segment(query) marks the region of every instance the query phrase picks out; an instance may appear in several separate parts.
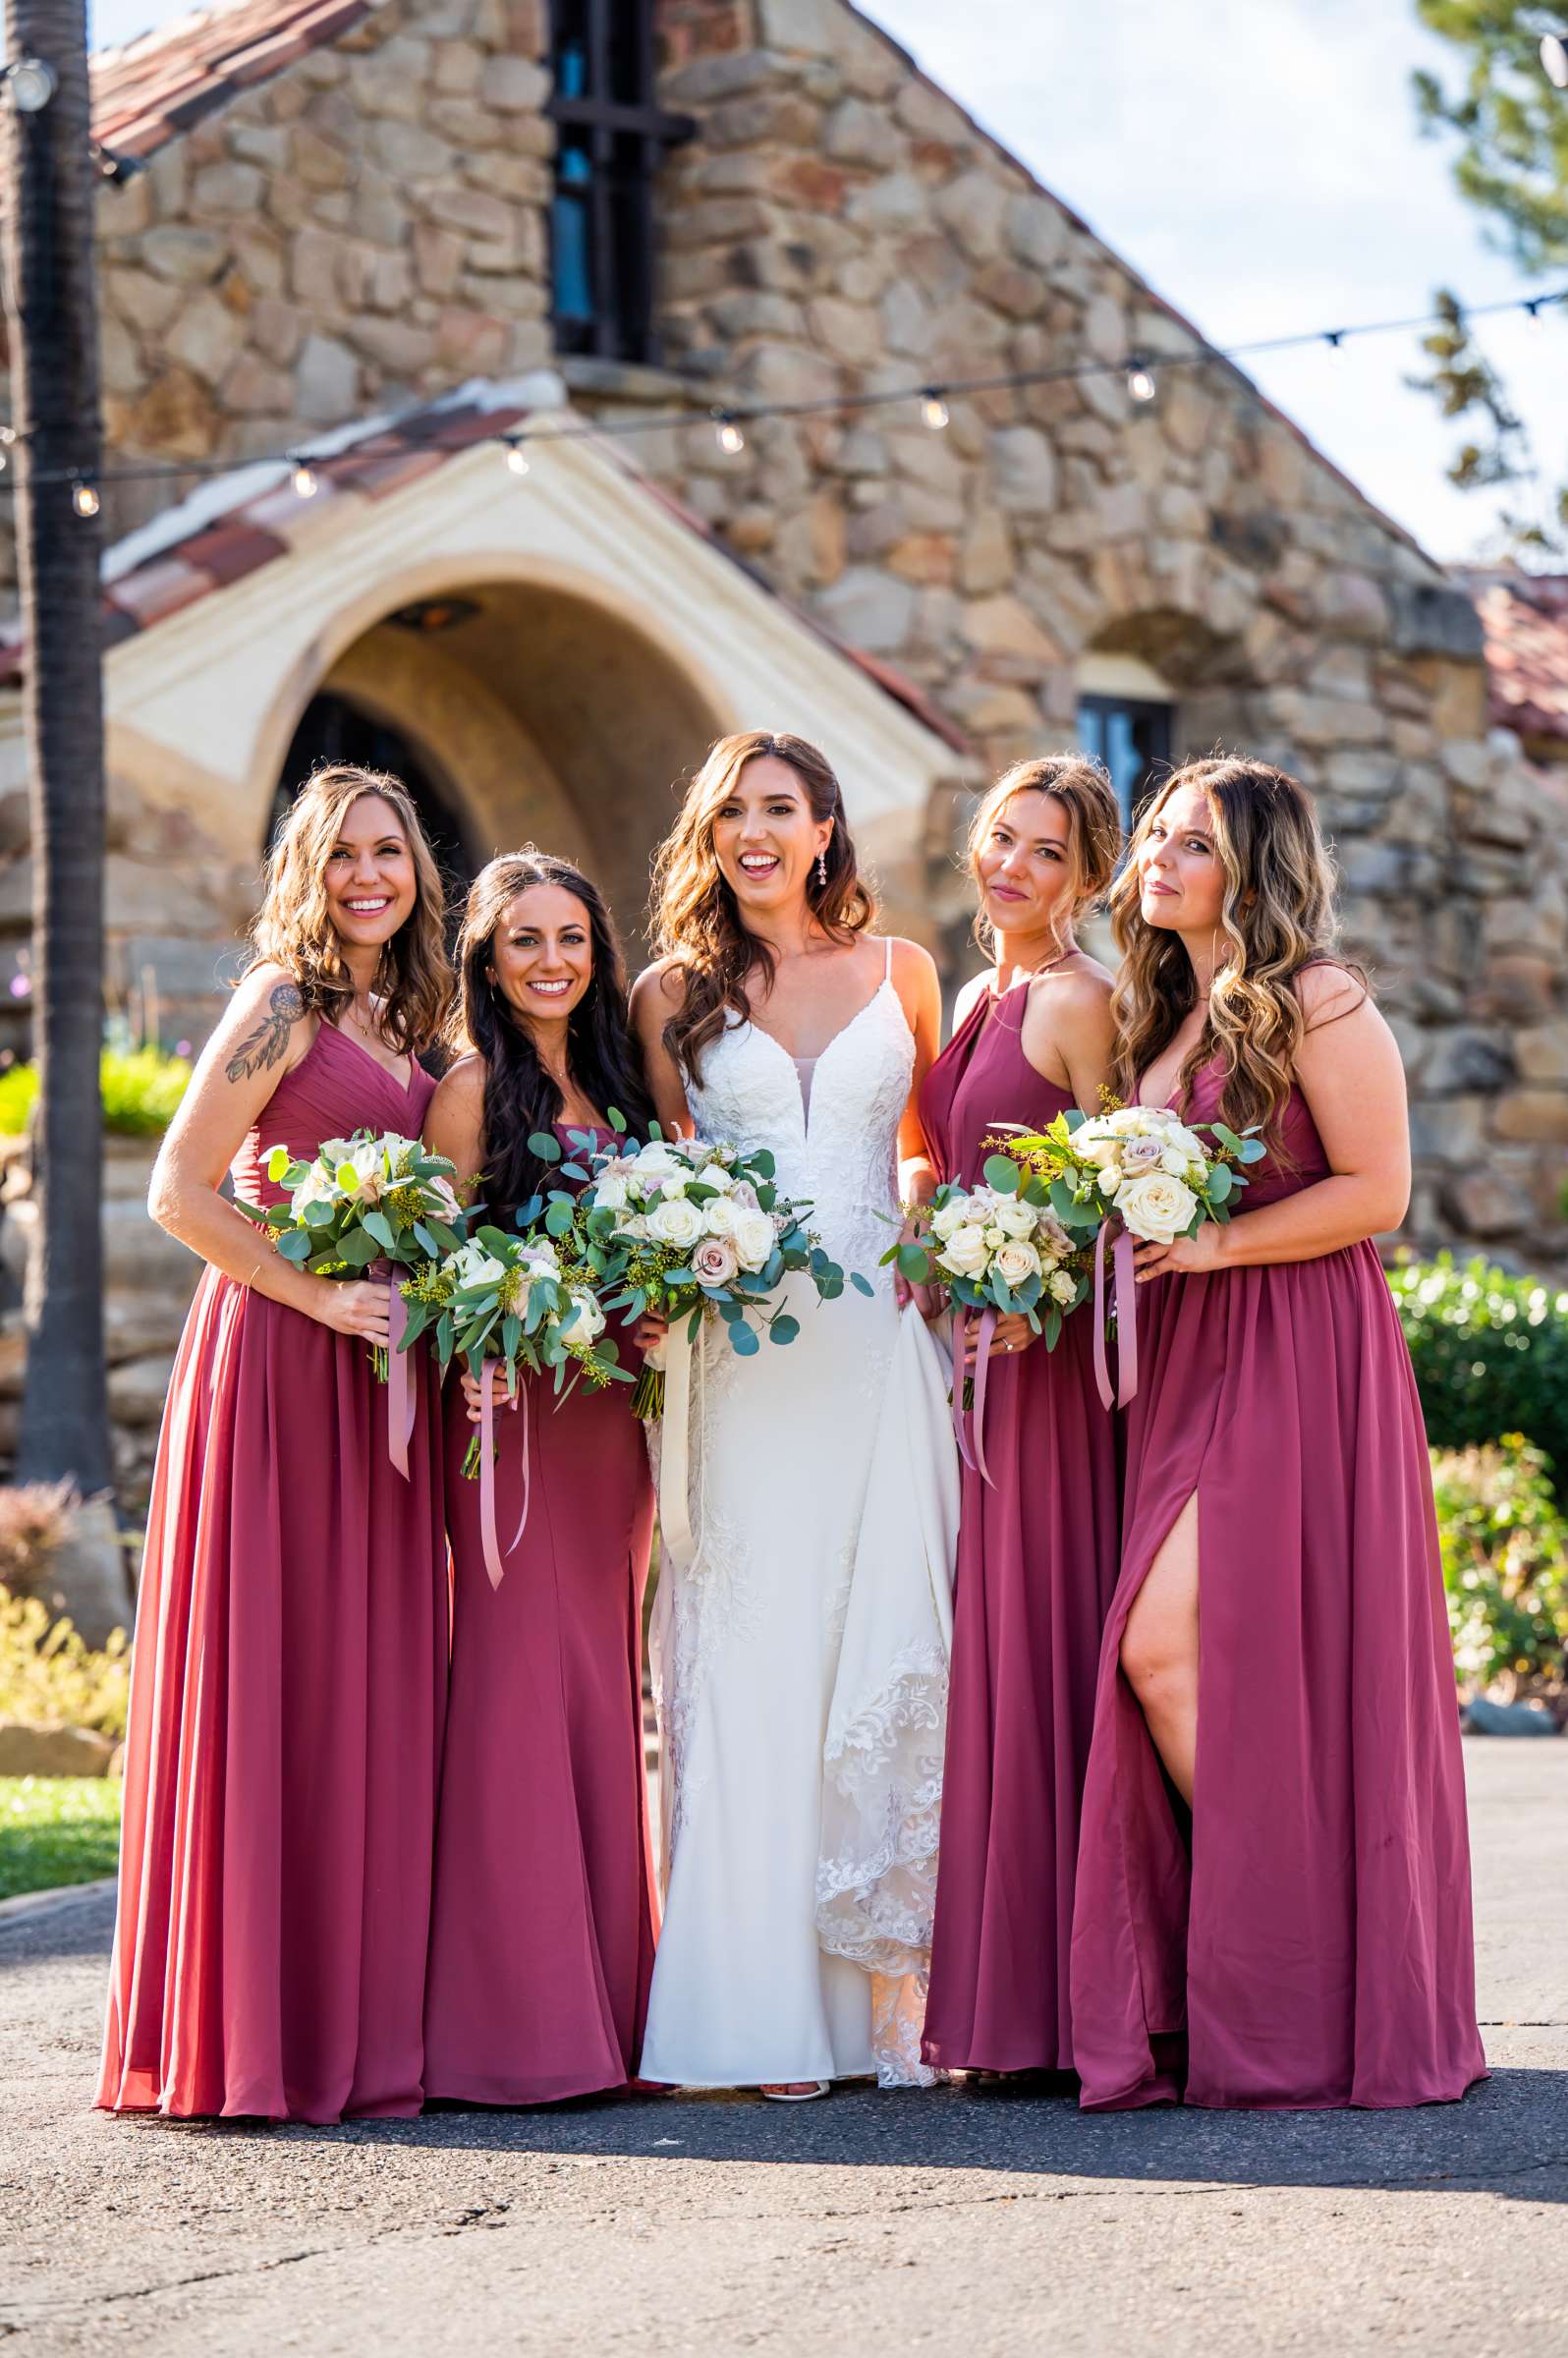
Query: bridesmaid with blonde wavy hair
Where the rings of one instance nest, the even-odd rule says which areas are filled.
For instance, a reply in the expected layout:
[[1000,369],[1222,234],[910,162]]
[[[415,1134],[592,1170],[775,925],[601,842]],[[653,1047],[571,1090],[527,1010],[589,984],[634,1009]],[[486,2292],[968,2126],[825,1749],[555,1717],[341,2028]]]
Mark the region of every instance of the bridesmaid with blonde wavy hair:
[[1079,1859],[1071,1973],[1075,2053],[1087,2107],[1127,2107],[1173,2100],[1213,2107],[1396,2106],[1459,2098],[1485,2071],[1475,2008],[1469,1856],[1457,1709],[1425,1432],[1409,1357],[1372,1240],[1403,1220],[1410,1187],[1406,1096],[1399,1051],[1363,980],[1335,957],[1331,872],[1311,802],[1297,780],[1258,760],[1202,760],[1172,775],[1148,808],[1112,898],[1122,968],[1115,1085],[1123,1097],[1260,1132],[1268,1147],[1231,1222],[1137,1249],[1140,1388],[1129,1409],[1122,1564],[1102,1649]]
[[202,1055],[152,1173],[151,1215],[208,1263],[188,1319],[169,1392],[151,1494],[133,1660],[117,1922],[98,2105],[109,2109],[307,2119],[416,2114],[423,2098],[421,2021],[436,1790],[445,1702],[448,1617],[437,1384],[425,1379],[403,1477],[388,1456],[388,1394],[372,1373],[371,1347],[388,1343],[389,1285],[313,1276],[295,1266],[219,1191],[227,1173],[245,1203],[277,1203],[264,1155],[278,1142],[304,1159],[360,1127],[416,1137],[434,1086],[416,1059],[439,1032],[449,992],[440,879],[408,793],[393,777],[337,765],[317,772],[300,795],[271,853],[251,966]]
[[[997,1323],[983,1410],[987,1475],[964,1469],[934,1932],[923,2051],[927,2064],[999,2073],[1073,2068],[1068,1971],[1077,1835],[1100,1637],[1116,1576],[1120,1498],[1113,1420],[1096,1394],[1090,1311],[1071,1318],[1049,1353],[1021,1313]],[[961,993],[955,1034],[925,1078],[919,1102],[928,1157],[911,1192],[925,1199],[939,1181],[980,1182],[987,1142],[1004,1123],[1038,1130],[1075,1105],[1096,1111],[1112,1055],[1111,977],[1076,943],[1075,923],[1110,885],[1122,837],[1114,793],[1104,772],[1076,754],[1016,763],[980,803],[968,852],[980,902],[976,932],[995,963]]]

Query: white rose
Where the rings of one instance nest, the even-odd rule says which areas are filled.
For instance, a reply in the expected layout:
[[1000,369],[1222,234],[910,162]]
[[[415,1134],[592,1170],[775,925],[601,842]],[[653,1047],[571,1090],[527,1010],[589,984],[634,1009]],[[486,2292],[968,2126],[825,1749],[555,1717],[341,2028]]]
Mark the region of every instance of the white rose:
[[981,1232],[987,1247],[994,1254],[1006,1241],[1006,1231],[992,1220]]
[[737,1216],[733,1233],[733,1240],[742,1267],[754,1272],[765,1266],[775,1248],[775,1231],[773,1218],[761,1211],[742,1210]]
[[1159,1166],[1167,1176],[1186,1181],[1192,1168],[1191,1157],[1184,1153],[1179,1147],[1165,1145],[1162,1150],[1159,1158]]
[[560,1266],[558,1254],[553,1243],[543,1239],[533,1239],[522,1247],[520,1257],[524,1264],[532,1272],[559,1275]]
[[733,1182],[730,1200],[739,1208],[754,1210],[759,1209],[759,1199],[756,1190],[750,1181],[742,1179]]
[[993,1215],[995,1200],[991,1190],[980,1187],[963,1199],[963,1220],[965,1224],[983,1228],[989,1225]]
[[1030,1277],[1042,1274],[1039,1255],[1032,1244],[1016,1238],[1011,1238],[1004,1242],[994,1256],[993,1266],[997,1275],[1011,1288],[1021,1285]]
[[1124,1174],[1119,1161],[1112,1159],[1099,1164],[1097,1175],[1099,1187],[1105,1193],[1114,1197],[1124,1184]]
[[296,1212],[302,1212],[307,1206],[313,1203],[334,1203],[339,1192],[334,1175],[317,1164],[312,1164],[305,1180],[294,1194],[292,1200]]
[[653,1141],[642,1147],[631,1160],[632,1173],[636,1179],[651,1189],[672,1171],[682,1167],[667,1142]]
[[576,1292],[572,1293],[569,1315],[561,1320],[563,1333],[569,1333],[572,1341],[591,1343],[603,1330],[606,1322],[603,1311],[598,1301],[590,1292]]
[[702,1216],[705,1231],[709,1236],[728,1238],[735,1236],[737,1219],[744,1215],[731,1197],[719,1196],[699,1207]]
[[735,1184],[731,1175],[721,1164],[710,1160],[697,1172],[698,1183],[714,1188],[724,1194],[730,1192]]
[[658,1204],[647,1215],[648,1235],[658,1242],[684,1250],[696,1244],[704,1232],[700,1208],[681,1196]]
[[1150,1128],[1150,1109],[1134,1106],[1124,1106],[1102,1117],[1105,1129],[1114,1136],[1123,1137],[1148,1134]]
[[385,1183],[380,1150],[374,1143],[365,1143],[355,1148],[338,1169],[338,1183],[346,1192],[371,1207],[379,1200]]
[[1083,1124],[1073,1136],[1072,1149],[1076,1157],[1092,1164],[1098,1165],[1117,1160],[1120,1141],[1096,1120]]
[[1066,1270],[1056,1270],[1047,1281],[1047,1289],[1052,1300],[1062,1306],[1071,1303],[1077,1290],[1075,1279]]
[[964,1222],[966,1207],[962,1198],[948,1200],[931,1213],[929,1225],[934,1235],[944,1240],[952,1236]]
[[938,1259],[938,1265],[956,1275],[974,1278],[983,1273],[989,1258],[984,1232],[977,1226],[966,1224],[960,1228],[948,1242]]
[[1161,1171],[1143,1174],[1128,1181],[1117,1198],[1117,1209],[1131,1233],[1151,1242],[1167,1244],[1188,1229],[1199,1207],[1197,1196],[1180,1181]]
[[627,1175],[619,1163],[612,1163],[600,1173],[594,1184],[593,1192],[594,1202],[598,1207],[614,1210],[624,1209],[628,1202],[629,1191]]
[[642,1242],[647,1240],[650,1232],[647,1218],[640,1212],[629,1212],[617,1220],[614,1233],[617,1239]]
[[476,1245],[469,1245],[457,1258],[459,1280],[465,1288],[499,1284],[506,1273],[504,1263]]
[[678,1199],[684,1199],[689,1181],[688,1174],[676,1171],[662,1178],[657,1192],[664,1201],[674,1201]]
[[1018,1239],[1031,1239],[1035,1232],[1037,1216],[1036,1208],[1016,1198],[1004,1199],[996,1206],[995,1223],[1008,1237]]

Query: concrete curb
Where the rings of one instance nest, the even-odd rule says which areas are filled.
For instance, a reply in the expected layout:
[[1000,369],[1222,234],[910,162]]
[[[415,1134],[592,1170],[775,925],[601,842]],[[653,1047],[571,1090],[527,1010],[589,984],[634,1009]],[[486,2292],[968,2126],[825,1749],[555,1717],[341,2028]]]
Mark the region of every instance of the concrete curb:
[[29,1915],[72,1900],[113,1892],[117,1883],[117,1876],[84,1882],[15,1895],[0,1901],[0,1924],[17,1917]]

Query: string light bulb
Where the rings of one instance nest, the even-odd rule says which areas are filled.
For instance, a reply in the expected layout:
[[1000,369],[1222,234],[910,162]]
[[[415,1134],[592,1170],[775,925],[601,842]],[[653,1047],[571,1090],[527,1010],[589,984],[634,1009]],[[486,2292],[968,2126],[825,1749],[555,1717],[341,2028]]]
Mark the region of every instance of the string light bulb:
[[519,439],[509,438],[507,444],[506,466],[513,475],[519,477],[526,477],[530,471],[530,461]]
[[728,456],[739,456],[746,449],[746,440],[742,428],[732,414],[726,411],[714,412],[717,424],[717,438],[720,449]]
[[1157,383],[1151,367],[1144,360],[1134,360],[1128,366],[1126,380],[1128,393],[1135,402],[1146,404],[1152,402],[1157,395]]
[[88,519],[97,515],[100,509],[100,497],[95,485],[86,479],[78,479],[73,488],[73,506],[78,518]]
[[294,461],[292,480],[295,492],[302,500],[314,496],[318,488],[318,479],[308,461],[297,457]]
[[950,412],[945,402],[934,388],[927,388],[922,396],[922,415],[924,424],[933,431],[943,430],[950,422]]

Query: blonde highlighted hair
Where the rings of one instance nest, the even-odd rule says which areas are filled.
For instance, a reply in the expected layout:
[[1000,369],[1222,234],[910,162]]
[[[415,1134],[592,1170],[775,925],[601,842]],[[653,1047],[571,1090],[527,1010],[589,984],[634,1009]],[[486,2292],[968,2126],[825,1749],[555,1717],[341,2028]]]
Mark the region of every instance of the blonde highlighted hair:
[[265,864],[263,899],[250,930],[256,960],[275,963],[292,976],[309,1012],[335,1024],[355,998],[355,985],[343,962],[340,938],[331,921],[326,890],[327,865],[351,806],[367,796],[382,800],[395,812],[409,846],[417,880],[417,901],[409,918],[383,949],[372,988],[383,1000],[382,1029],[391,1046],[415,1055],[436,1040],[449,1008],[453,981],[445,947],[443,885],[412,799],[395,776],[346,763],[318,768],[305,785],[276,835]]
[[1240,757],[1213,757],[1180,767],[1159,787],[1138,821],[1125,868],[1110,894],[1114,933],[1123,961],[1113,1000],[1118,1030],[1111,1084],[1124,1100],[1135,1097],[1140,1078],[1167,1047],[1196,1002],[1197,976],[1177,933],[1148,924],[1142,915],[1139,855],[1159,813],[1179,787],[1198,786],[1207,803],[1225,885],[1218,930],[1228,951],[1213,975],[1203,1031],[1179,1073],[1175,1102],[1185,1106],[1195,1076],[1217,1055],[1225,1066],[1219,1116],[1239,1131],[1257,1125],[1274,1133],[1293,1086],[1296,1058],[1306,1026],[1295,980],[1306,967],[1336,956],[1333,871],[1312,802],[1297,779],[1267,763]]
[[815,821],[833,821],[820,874],[813,861],[806,892],[811,914],[832,940],[846,945],[875,922],[875,898],[860,874],[837,776],[818,748],[789,733],[749,730],[716,740],[687,792],[674,825],[655,855],[652,869],[651,926],[655,951],[677,962],[685,984],[682,1005],[664,1028],[664,1042],[679,1067],[696,1076],[705,1049],[721,1035],[731,1012],[744,1020],[750,1012],[747,982],[759,967],[770,984],[775,964],[772,950],[744,926],[734,894],[721,873],[713,848],[714,820],[751,760],[773,757],[793,769]]
[[[1064,753],[1017,761],[1002,773],[981,799],[970,828],[966,858],[978,893],[980,889],[979,859],[999,816],[1011,801],[1027,791],[1045,795],[1062,806],[1068,824],[1069,891],[1057,930],[1064,932],[1084,911],[1102,899],[1112,883],[1122,845],[1121,817],[1114,789],[1104,768],[1079,753]],[[973,927],[975,941],[987,956],[994,956],[995,932],[980,907]]]

